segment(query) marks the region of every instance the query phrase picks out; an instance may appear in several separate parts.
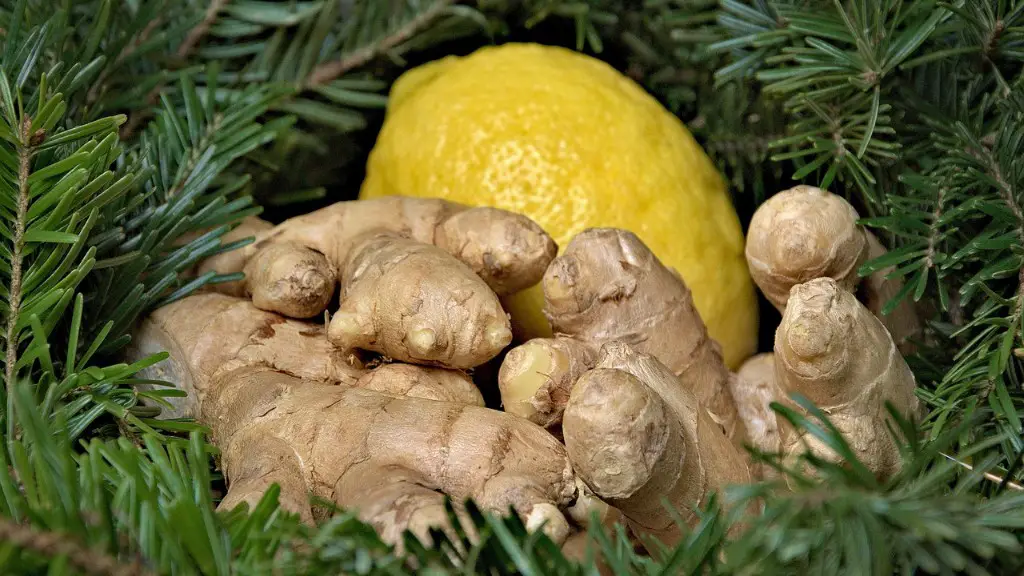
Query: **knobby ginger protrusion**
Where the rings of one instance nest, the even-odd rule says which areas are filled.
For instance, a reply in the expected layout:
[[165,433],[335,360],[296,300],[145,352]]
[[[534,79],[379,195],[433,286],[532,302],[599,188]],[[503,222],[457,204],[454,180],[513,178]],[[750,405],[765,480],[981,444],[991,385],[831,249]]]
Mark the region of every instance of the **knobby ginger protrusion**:
[[597,368],[584,374],[575,385],[563,418],[563,430],[567,450],[578,474],[599,497],[622,512],[635,533],[656,537],[668,545],[676,544],[683,533],[663,504],[664,498],[689,524],[696,520],[692,508],[702,503],[713,490],[720,490],[729,484],[750,482],[750,475],[743,457],[693,395],[667,367],[651,355],[638,353],[623,342],[604,345]]
[[570,392],[577,379],[594,365],[597,354],[591,347],[577,340],[566,338],[538,338],[529,341],[509,351],[505,356],[498,375],[498,384],[501,395],[503,409],[507,412],[526,418],[542,426],[553,428],[561,423],[563,411],[568,401]]
[[545,312],[556,334],[564,335],[599,349],[603,344],[613,342],[627,343],[638,351],[655,356],[686,384],[737,446],[745,442],[746,435],[729,388],[730,374],[724,363],[719,345],[710,337],[683,279],[660,262],[635,234],[621,229],[599,228],[586,230],[575,237],[549,267],[543,280],[546,303]]
[[[138,329],[131,355],[134,360],[152,349],[167,350],[169,359],[145,371],[145,378],[162,371],[189,393],[181,410],[210,428],[214,444],[220,448],[229,489],[220,507],[229,509],[241,503],[255,504],[272,484],[279,484],[281,505],[307,521],[314,519],[309,493],[356,511],[392,543],[408,528],[425,537],[430,526],[448,521],[442,512],[445,494],[458,501],[471,497],[482,509],[502,514],[513,508],[528,526],[542,529],[558,543],[567,537],[570,527],[563,513],[577,498],[577,480],[563,446],[542,428],[522,418],[481,407],[461,374],[427,367],[394,368],[385,364],[375,376],[329,353],[333,349],[320,328],[256,309],[250,302],[216,293],[187,297],[154,311]],[[461,401],[438,401],[443,396]]]
[[812,186],[800,185],[772,196],[759,207],[752,218],[748,232],[745,252],[752,278],[767,298],[780,312],[785,310],[793,286],[816,278],[829,277],[847,291],[864,293],[865,305],[879,317],[903,351],[913,350],[911,339],[920,331],[920,323],[911,301],[905,300],[887,316],[882,314],[883,307],[902,287],[901,281],[885,279],[892,269],[879,270],[862,280],[857,270],[867,261],[885,254],[885,249],[873,235],[858,223],[859,213],[842,197]]
[[[786,401],[794,391],[802,394],[824,411],[850,444],[861,461],[880,476],[887,476],[898,470],[900,463],[898,448],[885,423],[890,419],[884,403],[889,402],[906,417],[917,417],[919,408],[914,376],[882,323],[848,291],[831,278],[820,278],[793,287],[781,324],[776,333],[774,358],[779,401]],[[809,435],[801,435],[780,417],[780,433],[783,452],[792,455],[801,453],[805,440],[818,456],[833,459],[837,457],[829,448]]]

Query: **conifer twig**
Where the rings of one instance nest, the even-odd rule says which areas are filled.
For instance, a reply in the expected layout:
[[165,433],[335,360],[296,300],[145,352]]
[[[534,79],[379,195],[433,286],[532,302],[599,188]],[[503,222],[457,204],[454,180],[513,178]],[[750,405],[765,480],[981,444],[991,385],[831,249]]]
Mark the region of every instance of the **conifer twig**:
[[20,548],[30,550],[49,558],[64,556],[77,568],[88,574],[103,576],[148,576],[154,574],[136,562],[125,564],[110,556],[82,545],[66,534],[36,530],[29,526],[20,525],[0,516],[0,541],[11,543]]
[[18,192],[11,251],[11,284],[9,288],[9,306],[5,339],[5,383],[9,402],[7,417],[9,425],[12,420],[10,412],[10,402],[17,359],[18,343],[17,326],[21,301],[22,267],[22,246],[24,242],[25,226],[29,202],[29,183],[32,149],[31,118],[24,116],[19,136],[18,155]]
[[[185,60],[208,33],[220,13],[230,0],[211,0],[202,20],[190,30],[175,53],[179,60]],[[120,140],[127,140],[134,134],[145,119],[149,118],[152,113],[149,108],[155,105],[165,85],[163,81],[152,88],[147,94],[145,100],[147,108],[142,109],[131,115],[120,131]]]
[[228,4],[229,0],[212,0],[209,5],[202,21],[190,30],[185,39],[179,47],[176,54],[179,59],[183,59],[187,58],[202,39],[209,31],[211,27],[215,22],[221,10]]
[[423,12],[378,42],[362,48],[340,59],[321,64],[314,68],[303,84],[307,88],[324,84],[338,78],[347,72],[364,65],[391,49],[410,39],[417,33],[433,22],[438,17],[449,7],[456,3],[456,0],[437,0]]

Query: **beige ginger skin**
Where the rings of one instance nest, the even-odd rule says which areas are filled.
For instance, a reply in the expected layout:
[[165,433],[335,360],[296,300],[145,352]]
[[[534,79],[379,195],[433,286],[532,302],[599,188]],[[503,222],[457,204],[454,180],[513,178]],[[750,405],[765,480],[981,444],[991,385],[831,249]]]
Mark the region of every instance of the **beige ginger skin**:
[[899,281],[885,279],[892,269],[880,270],[863,279],[856,272],[864,262],[884,255],[886,251],[877,238],[858,223],[860,217],[856,210],[842,197],[812,186],[800,185],[772,196],[759,207],[752,218],[748,231],[745,251],[751,275],[765,296],[780,312],[784,311],[793,286],[821,277],[833,278],[843,289],[862,293],[867,307],[880,317],[898,345],[906,352],[912,349],[910,339],[920,332],[920,323],[911,301],[906,299],[888,315],[881,315],[882,307],[903,287]]
[[442,200],[391,197],[338,203],[274,226],[252,218],[229,236],[228,240],[254,234],[255,242],[238,250],[218,255],[199,265],[198,273],[213,270],[223,274],[244,271],[246,280],[215,288],[226,293],[251,296],[255,306],[296,318],[312,318],[323,312],[340,280],[340,307],[332,319],[327,336],[341,349],[366,349],[396,360],[469,369],[490,359],[511,342],[511,324],[497,297],[538,283],[555,253],[556,245],[542,229],[524,216],[491,208],[471,208]]
[[[636,235],[624,230],[604,228],[586,230],[575,237],[550,266],[544,276],[545,312],[555,333],[575,341],[575,351],[564,345],[558,350],[549,342],[530,342],[508,354],[520,365],[515,370],[509,369],[499,381],[504,396],[535,397],[531,402],[544,406],[548,390],[565,388],[564,379],[575,380],[575,373],[594,362],[578,349],[588,346],[593,354],[608,342],[624,342],[640,352],[653,355],[681,379],[727,435],[740,446],[746,436],[729,387],[729,372],[724,363],[718,344],[711,338],[693,303],[691,292],[677,273],[661,264]],[[554,357],[556,350],[573,356],[573,361],[561,361]],[[553,409],[556,413],[564,404]]]
[[[425,539],[430,526],[446,526],[443,497],[472,498],[483,508],[501,513],[513,506],[531,529],[542,528],[569,552],[582,550],[579,526],[595,511],[608,523],[623,518],[634,534],[673,544],[682,536],[662,502],[668,501],[687,521],[713,491],[757,478],[763,472],[750,466],[742,445],[796,457],[807,440],[775,418],[768,405],[798,391],[825,408],[870,468],[883,476],[896,470],[899,458],[885,428],[885,399],[909,414],[917,410],[913,378],[886,327],[852,293],[857,283],[848,277],[866,255],[821,248],[822,233],[807,233],[787,245],[793,259],[751,270],[766,296],[786,290],[774,353],[754,357],[735,374],[729,374],[679,275],[661,264],[636,236],[624,230],[592,229],[577,235],[558,258],[549,237],[526,218],[499,210],[467,208],[441,201],[389,198],[341,203],[275,226],[252,218],[231,235],[255,235],[256,243],[201,263],[199,271],[246,272],[246,280],[178,301],[152,313],[135,334],[134,358],[167,349],[171,359],[150,369],[146,376],[175,382],[189,394],[170,414],[195,417],[211,428],[230,487],[222,507],[255,503],[272,483],[280,484],[282,505],[311,522],[310,493],[356,511],[388,541],[397,543],[406,528]],[[505,411],[484,408],[482,394],[464,372],[493,359],[509,344],[508,320],[497,298],[542,279],[555,338],[531,340],[508,351],[497,377]],[[804,230],[827,230],[838,246],[856,246],[859,232],[855,225],[831,229],[813,218]],[[323,312],[340,281],[339,307],[325,324],[291,318],[316,318]],[[825,199],[817,214],[848,213],[828,195],[810,194]],[[747,254],[771,253],[750,243],[777,241],[752,231]],[[369,362],[366,350],[398,362]]]
[[479,406],[479,391],[470,392],[460,374],[413,366],[397,369],[385,366],[369,372],[327,353],[331,347],[321,331],[304,333],[300,326],[311,326],[259,310],[246,301],[217,293],[192,296],[159,309],[147,318],[137,333],[138,355],[166,349],[171,357],[145,375],[175,381],[190,394],[178,409],[210,427],[213,441],[222,451],[222,463],[230,488],[220,507],[229,509],[243,502],[253,506],[272,483],[280,484],[282,507],[312,521],[309,493],[354,510],[391,542],[397,542],[405,528],[426,539],[428,527],[445,525],[444,494],[460,500],[471,497],[483,508],[502,514],[513,506],[531,528],[543,527],[554,540],[563,541],[570,529],[563,513],[577,496],[576,480],[563,445],[541,428],[515,416]]

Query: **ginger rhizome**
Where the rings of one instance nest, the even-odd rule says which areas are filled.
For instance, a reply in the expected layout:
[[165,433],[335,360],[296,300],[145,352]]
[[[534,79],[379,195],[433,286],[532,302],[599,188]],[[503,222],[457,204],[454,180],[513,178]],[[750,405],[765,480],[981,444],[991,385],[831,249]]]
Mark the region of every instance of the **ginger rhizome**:
[[622,512],[635,532],[657,538],[670,545],[678,541],[682,532],[662,500],[666,500],[689,522],[694,519],[693,507],[702,503],[711,492],[734,483],[747,483],[751,479],[744,458],[693,394],[670,369],[650,355],[639,353],[625,343],[610,343],[603,347],[596,368],[583,374],[573,389],[563,417],[563,429],[566,447],[577,473],[599,497]]
[[147,374],[179,383],[188,393],[178,412],[193,416],[211,428],[213,442],[220,448],[229,490],[220,506],[230,508],[242,502],[254,505],[272,483],[280,484],[282,506],[312,521],[309,493],[356,511],[389,541],[397,542],[405,528],[426,539],[427,528],[446,524],[443,500],[445,493],[460,501],[470,497],[484,509],[503,514],[512,506],[532,529],[541,526],[558,542],[567,536],[569,527],[563,512],[573,501],[578,488],[564,447],[541,427],[513,415],[481,407],[458,373],[439,375],[438,369],[411,366],[397,370],[386,365],[371,372],[326,353],[331,349],[322,331],[300,329],[311,326],[256,309],[249,302],[225,295],[205,294],[186,298],[155,311],[137,331],[138,355],[156,349],[169,351],[170,358]]
[[779,193],[766,200],[755,213],[749,226],[745,251],[751,275],[768,300],[780,311],[784,311],[792,286],[818,278],[829,277],[845,289],[862,295],[868,308],[879,316],[900,347],[908,351],[912,344],[909,340],[920,331],[920,323],[912,303],[906,299],[887,315],[881,315],[882,307],[902,289],[901,281],[885,278],[893,269],[880,270],[863,279],[857,273],[861,265],[886,253],[885,249],[875,236],[858,223],[859,214],[844,198],[816,187],[801,185]]
[[[244,272],[246,278],[165,306],[145,320],[132,343],[135,358],[167,349],[171,359],[148,369],[144,376],[174,382],[187,392],[166,414],[194,417],[211,428],[230,487],[222,507],[256,502],[273,482],[280,484],[282,505],[311,522],[310,493],[356,511],[389,542],[399,542],[405,528],[425,539],[429,528],[447,526],[443,497],[472,498],[484,509],[500,513],[514,507],[531,529],[541,528],[574,555],[586,548],[582,532],[594,511],[603,525],[623,520],[635,535],[674,545],[682,534],[665,502],[692,524],[693,511],[715,491],[763,476],[766,470],[749,462],[744,446],[795,458],[808,446],[826,458],[828,450],[786,424],[768,407],[798,391],[823,408],[869,468],[884,477],[899,468],[899,454],[886,428],[886,400],[909,416],[918,411],[913,376],[898,350],[907,311],[878,320],[879,295],[895,286],[877,275],[861,281],[856,268],[881,249],[845,201],[820,190],[799,187],[771,198],[755,216],[746,250],[752,274],[768,298],[784,313],[772,353],[755,356],[731,375],[699,315],[683,278],[660,263],[634,233],[615,229],[591,229],[578,234],[558,257],[552,240],[529,219],[504,211],[401,197],[339,203],[275,226],[253,218],[229,234],[231,241],[254,235],[254,243],[199,263],[198,271]],[[511,341],[510,321],[498,298],[542,281],[554,337],[530,340],[507,351],[496,377],[504,411],[489,408],[467,372],[499,356]],[[337,290],[338,308],[326,310]],[[870,296],[865,307],[854,294]]]
[[377,352],[396,360],[469,369],[490,359],[508,345],[512,337],[510,322],[497,297],[538,283],[557,249],[550,237],[534,223],[523,216],[491,208],[472,208],[440,200],[395,197],[362,201],[340,202],[274,226],[250,220],[244,230],[254,232],[255,242],[241,249],[214,257],[200,265],[200,271],[214,270],[222,274],[245,271],[245,281],[217,289],[238,295],[250,295],[256,307],[301,319],[321,315],[340,281],[340,308],[333,316],[327,336],[342,349],[358,348]]
[[[906,417],[915,417],[919,409],[914,376],[885,327],[874,314],[831,278],[821,278],[793,287],[781,324],[776,333],[774,358],[778,400],[784,401],[794,392],[799,392],[828,414],[831,421],[844,436],[862,462],[879,476],[887,476],[898,470],[900,462],[898,447],[885,424],[889,417],[884,403],[889,402]],[[801,436],[787,423],[779,423],[782,452],[790,454],[802,451],[805,441],[818,456],[833,459],[837,456],[810,436]]]
[[[566,388],[565,380],[574,381],[579,371],[593,362],[580,348],[589,347],[593,355],[606,343],[621,342],[657,358],[679,377],[731,438],[739,445],[746,437],[729,388],[729,372],[724,363],[719,346],[708,334],[684,281],[678,274],[662,265],[636,235],[623,229],[589,229],[577,235],[551,264],[544,276],[545,312],[555,333],[574,342],[573,347],[553,341],[532,341],[509,353],[509,360],[518,363],[515,369],[509,368],[501,382],[503,402],[517,404],[527,397],[533,411],[539,406],[544,419],[555,422],[565,402],[551,404],[552,392]],[[561,394],[552,398],[557,401],[565,396]]]

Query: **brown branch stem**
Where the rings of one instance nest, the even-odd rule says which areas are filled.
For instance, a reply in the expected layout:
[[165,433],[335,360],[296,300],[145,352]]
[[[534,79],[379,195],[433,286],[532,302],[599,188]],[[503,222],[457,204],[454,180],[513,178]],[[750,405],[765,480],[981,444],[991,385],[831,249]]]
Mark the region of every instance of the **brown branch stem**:
[[216,21],[220,11],[228,4],[229,0],[212,0],[209,5],[201,22],[191,29],[185,39],[179,47],[176,54],[179,59],[184,59],[188,57],[194,49],[205,36]]
[[455,0],[437,0],[426,10],[375,44],[364,47],[340,59],[324,63],[314,68],[302,85],[306,88],[314,87],[331,81],[354,69],[364,65],[397,46],[407,41],[437,18],[449,7],[455,4]]
[[[5,385],[9,401],[13,390],[19,344],[17,326],[20,313],[21,300],[23,247],[25,230],[25,225],[29,204],[29,179],[33,146],[31,130],[31,119],[27,115],[22,119],[18,149],[18,193],[11,254],[11,284],[9,288],[9,305],[5,339]],[[7,416],[8,422],[14,416],[8,412]],[[12,404],[8,401],[8,408]]]
[[[189,31],[176,52],[178,60],[186,60],[208,33],[220,13],[231,0],[211,0],[203,19]],[[165,85],[163,81],[152,88],[147,94],[145,100],[147,108],[141,109],[130,115],[128,121],[122,127],[119,134],[122,141],[131,138],[146,119],[150,118],[152,111],[148,109],[155,105]]]
[[154,573],[140,565],[138,561],[128,564],[119,561],[115,558],[81,544],[68,535],[40,530],[13,522],[8,519],[0,517],[0,541],[10,543],[19,548],[32,551],[50,558],[64,556],[77,568],[88,574],[107,576],[148,576]]

